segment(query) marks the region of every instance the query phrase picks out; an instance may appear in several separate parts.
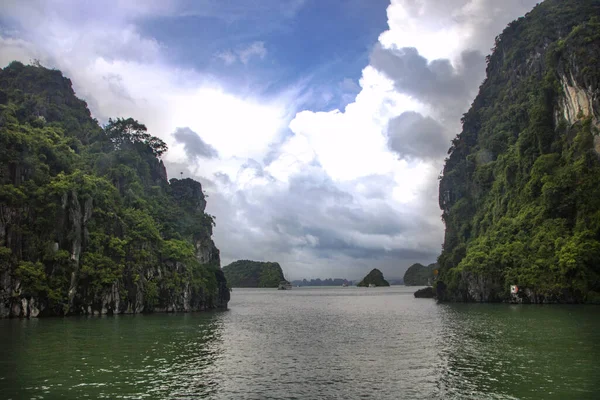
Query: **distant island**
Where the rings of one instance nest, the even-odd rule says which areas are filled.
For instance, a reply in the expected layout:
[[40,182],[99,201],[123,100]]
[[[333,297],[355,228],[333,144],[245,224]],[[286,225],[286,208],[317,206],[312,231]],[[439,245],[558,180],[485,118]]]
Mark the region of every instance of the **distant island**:
[[404,275],[404,285],[409,286],[425,286],[429,285],[433,282],[434,278],[434,271],[437,267],[437,264],[433,263],[426,266],[419,263],[416,263],[411,266],[407,270]]
[[305,279],[292,281],[292,286],[344,286],[342,285],[350,286],[354,285],[352,281],[346,279],[338,278],[328,278],[322,280],[318,278],[309,280]]
[[367,287],[372,285],[377,286],[390,286],[390,284],[385,280],[383,275],[381,271],[377,269],[373,269],[360,283],[356,286],[363,287]]
[[276,262],[263,262],[247,260],[238,260],[226,266],[222,269],[230,288],[274,288],[278,287],[279,283],[286,280],[282,270],[280,264]]

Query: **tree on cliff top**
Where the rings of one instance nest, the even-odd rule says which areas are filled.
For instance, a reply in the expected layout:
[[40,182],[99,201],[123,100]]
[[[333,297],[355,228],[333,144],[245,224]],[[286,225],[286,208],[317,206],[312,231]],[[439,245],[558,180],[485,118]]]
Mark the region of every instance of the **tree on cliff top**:
[[120,149],[124,146],[134,146],[140,144],[149,148],[155,157],[161,157],[168,149],[166,143],[159,138],[148,134],[146,126],[131,118],[124,119],[118,117],[116,120],[110,119],[104,129],[110,141],[114,145],[116,150]]

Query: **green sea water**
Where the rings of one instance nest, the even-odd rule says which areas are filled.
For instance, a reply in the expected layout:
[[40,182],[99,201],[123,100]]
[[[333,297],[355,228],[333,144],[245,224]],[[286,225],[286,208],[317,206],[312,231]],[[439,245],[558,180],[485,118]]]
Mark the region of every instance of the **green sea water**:
[[439,304],[429,299],[413,299],[414,288],[393,287],[387,288],[296,288],[290,291],[263,289],[234,289],[228,312],[18,320],[0,320],[0,399],[77,399],[81,398],[144,399],[427,399],[600,399],[600,308],[595,306],[558,306],[487,304]]

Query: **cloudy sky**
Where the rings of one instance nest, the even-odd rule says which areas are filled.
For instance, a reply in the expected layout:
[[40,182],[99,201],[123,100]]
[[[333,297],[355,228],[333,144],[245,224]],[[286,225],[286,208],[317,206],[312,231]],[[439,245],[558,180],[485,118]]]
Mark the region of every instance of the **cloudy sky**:
[[388,277],[401,277],[409,264],[434,262],[441,249],[444,233],[437,201],[438,178],[451,140],[460,130],[460,117],[468,108],[485,76],[485,59],[497,35],[512,20],[527,13],[535,4],[536,0],[385,0],[150,0],[146,1],[4,0],[0,4],[0,67],[15,59],[26,63],[38,58],[44,66],[61,69],[73,82],[77,96],[86,100],[94,116],[103,123],[110,117],[134,117],[148,126],[150,133],[165,140],[171,149],[164,157],[170,177],[188,176],[200,181],[209,196],[207,212],[216,216],[215,240],[221,251],[223,265],[240,258],[280,262],[288,279],[341,277],[356,280],[376,266]]

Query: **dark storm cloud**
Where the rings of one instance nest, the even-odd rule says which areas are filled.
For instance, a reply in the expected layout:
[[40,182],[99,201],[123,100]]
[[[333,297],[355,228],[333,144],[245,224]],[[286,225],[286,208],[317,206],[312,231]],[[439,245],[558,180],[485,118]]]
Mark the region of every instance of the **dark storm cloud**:
[[429,117],[425,117],[418,113],[412,112],[406,112],[391,120],[388,125],[388,146],[402,158],[412,159],[413,158],[437,160],[445,155],[449,146],[449,142],[445,133],[445,129],[440,123]]
[[454,65],[447,59],[438,59],[431,61],[420,55],[416,48],[387,49],[377,44],[371,55],[371,65],[394,81],[395,88],[399,92],[406,94],[431,107],[432,116],[424,116],[415,112],[406,112],[390,120],[388,124],[388,147],[402,158],[409,160],[417,159],[440,164],[450,145],[450,139],[458,133],[461,116],[465,113],[485,75],[485,58],[480,52],[472,50],[462,52],[459,61]]
[[218,158],[218,151],[212,146],[204,141],[198,134],[187,127],[183,128],[177,128],[173,135],[174,135],[176,141],[183,144],[187,157],[191,160],[195,160],[199,158]]
[[331,178],[327,175],[319,168],[312,173],[301,173],[290,178],[289,187],[289,191],[290,195],[297,196],[304,203],[321,203],[318,205],[326,204],[327,200],[347,204],[351,204],[355,198],[351,194],[338,188]]
[[305,227],[305,233],[310,235],[319,239],[318,245],[311,247],[316,257],[328,259],[342,256],[354,259],[364,259],[373,260],[394,257],[398,260],[421,258],[429,258],[437,256],[437,251],[433,252],[427,249],[398,248],[386,250],[382,247],[362,245],[354,241],[350,241],[343,235],[341,235],[339,229],[310,227]]
[[[311,206],[305,203],[301,206],[306,215],[291,214],[284,211],[296,207],[290,204],[293,196],[291,194],[283,195],[282,202],[287,204],[286,208],[277,206],[273,209],[271,224],[271,228],[278,233],[288,235],[292,238],[301,238],[309,235],[319,240],[315,243],[307,242],[307,246],[325,250],[332,250],[349,249],[355,246],[357,241],[352,238],[352,234],[388,236],[397,235],[409,231],[414,228],[412,222],[388,206],[383,204],[375,210],[366,210],[355,205],[344,203],[323,207],[317,205]],[[330,202],[331,198],[324,195],[320,201]]]
[[[378,44],[371,54],[371,65],[394,81],[396,89],[436,108],[446,108],[454,117],[457,112],[462,113],[473,97],[484,76],[485,68],[485,57],[477,51],[466,51],[461,54],[461,59],[458,67],[454,67],[448,59],[438,59],[430,62],[418,53],[416,48],[387,49]],[[441,109],[445,115],[449,113]]]
[[364,234],[383,235],[396,235],[408,231],[411,224],[407,223],[398,212],[391,208],[388,204],[383,203],[374,210],[366,210],[361,207],[352,207],[335,205],[328,208],[327,213],[337,219],[338,223],[338,227],[346,229],[360,232]]

